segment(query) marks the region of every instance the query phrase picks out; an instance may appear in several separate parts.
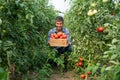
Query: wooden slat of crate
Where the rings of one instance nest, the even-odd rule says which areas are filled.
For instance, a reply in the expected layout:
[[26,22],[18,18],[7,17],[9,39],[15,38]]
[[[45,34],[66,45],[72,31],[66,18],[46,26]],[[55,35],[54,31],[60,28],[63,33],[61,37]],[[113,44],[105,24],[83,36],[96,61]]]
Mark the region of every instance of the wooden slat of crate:
[[49,44],[50,42],[50,46],[58,46],[63,47],[67,46],[67,39],[50,39]]

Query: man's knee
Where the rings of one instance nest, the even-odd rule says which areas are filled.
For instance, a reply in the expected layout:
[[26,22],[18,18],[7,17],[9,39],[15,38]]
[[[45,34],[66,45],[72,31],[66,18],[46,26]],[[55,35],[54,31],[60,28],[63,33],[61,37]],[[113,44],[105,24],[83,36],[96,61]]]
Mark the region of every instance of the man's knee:
[[72,48],[70,44],[67,48],[67,52],[72,52]]

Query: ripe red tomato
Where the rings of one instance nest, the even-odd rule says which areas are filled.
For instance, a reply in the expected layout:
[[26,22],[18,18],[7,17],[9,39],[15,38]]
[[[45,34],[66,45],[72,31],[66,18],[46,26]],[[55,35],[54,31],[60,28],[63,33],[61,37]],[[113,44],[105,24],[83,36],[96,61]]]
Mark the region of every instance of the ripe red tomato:
[[91,73],[92,72],[88,71],[87,74],[90,75]]
[[67,39],[67,35],[63,34],[62,37],[62,39]]
[[50,36],[53,40],[55,38],[54,35],[55,34],[51,34]]
[[55,39],[58,39],[58,35],[56,34],[54,34]]
[[85,74],[82,74],[81,73],[80,78],[85,79],[86,77],[86,75]]
[[82,64],[84,63],[80,62],[79,61],[78,66],[82,66]]
[[58,38],[63,39],[63,37],[61,36]]
[[63,32],[62,36],[58,37],[61,39],[67,39],[67,34],[66,36]]
[[63,35],[63,32],[58,32],[57,34],[59,38]]
[[97,32],[103,32],[104,31],[104,27],[101,26],[97,28]]
[[82,62],[83,62],[83,58],[78,59]]

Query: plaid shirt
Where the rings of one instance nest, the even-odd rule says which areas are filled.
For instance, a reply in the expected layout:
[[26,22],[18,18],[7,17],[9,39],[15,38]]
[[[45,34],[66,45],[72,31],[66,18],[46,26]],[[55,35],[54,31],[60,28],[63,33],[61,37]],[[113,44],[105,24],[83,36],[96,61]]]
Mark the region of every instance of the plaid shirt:
[[[66,34],[68,38],[67,38],[69,46],[70,44],[71,46],[71,41],[70,34],[69,30],[67,28],[63,27],[62,30],[62,32]],[[58,33],[56,31],[56,27],[54,28],[49,30],[48,35],[47,43],[50,39],[50,35],[54,33]]]

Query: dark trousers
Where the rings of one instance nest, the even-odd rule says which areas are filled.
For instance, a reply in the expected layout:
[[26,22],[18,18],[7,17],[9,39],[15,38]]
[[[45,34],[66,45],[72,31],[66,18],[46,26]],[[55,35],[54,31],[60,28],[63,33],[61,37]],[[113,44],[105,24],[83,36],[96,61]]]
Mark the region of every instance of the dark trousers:
[[68,57],[72,51],[72,49],[71,45],[66,46],[68,47],[51,47],[52,49],[56,49],[57,50],[56,57],[58,57],[62,54],[64,54],[64,61],[65,69],[67,69]]
[[55,49],[59,52],[56,54],[61,55],[59,54],[64,54],[66,52],[71,53],[69,52],[73,52],[72,51],[71,45],[66,46],[68,47],[60,47]]

